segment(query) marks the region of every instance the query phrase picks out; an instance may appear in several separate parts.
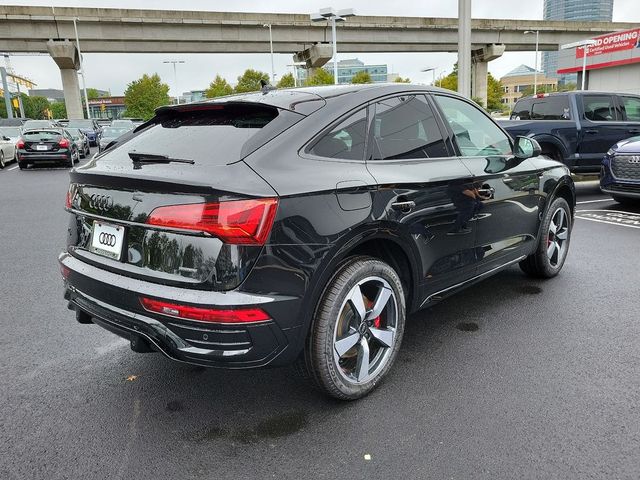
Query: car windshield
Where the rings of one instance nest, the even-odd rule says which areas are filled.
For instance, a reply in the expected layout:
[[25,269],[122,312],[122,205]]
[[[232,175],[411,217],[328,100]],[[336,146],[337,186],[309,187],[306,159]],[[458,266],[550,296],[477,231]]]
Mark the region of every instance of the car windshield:
[[20,128],[18,127],[0,127],[0,135],[6,136],[9,137],[18,137],[20,134]]
[[35,130],[31,131],[23,133],[23,138],[27,141],[33,142],[36,141],[47,141],[56,140],[62,135],[60,132],[53,130]]
[[92,129],[94,128],[93,121],[91,120],[70,120],[67,125],[69,127],[75,128]]
[[50,127],[52,126],[50,121],[46,120],[30,120],[26,122],[25,121],[23,128],[26,130],[30,129],[34,129]]
[[116,128],[110,127],[104,129],[102,134],[103,138],[105,137],[114,138],[118,137],[131,130],[128,128]]

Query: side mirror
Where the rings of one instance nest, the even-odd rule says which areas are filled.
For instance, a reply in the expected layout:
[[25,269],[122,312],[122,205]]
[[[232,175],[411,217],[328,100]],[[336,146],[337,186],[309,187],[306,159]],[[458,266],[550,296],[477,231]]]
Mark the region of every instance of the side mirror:
[[534,157],[538,156],[543,152],[539,144],[535,139],[523,136],[518,136],[515,141],[514,148],[514,154],[516,158],[521,159],[525,159]]

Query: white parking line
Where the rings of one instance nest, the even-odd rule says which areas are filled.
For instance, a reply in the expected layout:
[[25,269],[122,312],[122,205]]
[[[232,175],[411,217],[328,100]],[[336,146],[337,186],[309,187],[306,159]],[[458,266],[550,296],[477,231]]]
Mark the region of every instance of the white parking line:
[[18,165],[16,165],[12,167],[7,169],[9,171],[10,171],[14,170],[18,168]]
[[602,223],[632,228],[640,229],[640,215],[622,211],[612,210],[578,210],[576,213],[576,218]]
[[602,202],[613,202],[613,199],[609,198],[608,199],[604,199],[592,200],[586,201],[576,202],[577,205],[584,204]]

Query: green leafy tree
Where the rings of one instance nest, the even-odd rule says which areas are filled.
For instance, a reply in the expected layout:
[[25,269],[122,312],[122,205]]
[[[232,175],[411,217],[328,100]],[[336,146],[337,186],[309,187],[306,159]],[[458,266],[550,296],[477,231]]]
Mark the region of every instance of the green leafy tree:
[[67,114],[66,107],[65,103],[62,101],[58,101],[60,102],[55,102],[51,103],[50,108],[51,114],[53,118],[58,119],[67,118]]
[[[556,90],[554,90],[554,89],[545,85],[538,85],[536,91],[536,93],[548,93]],[[530,86],[525,89],[521,91],[522,96],[531,96],[534,94],[534,90],[533,86]]]
[[290,88],[295,86],[295,80],[293,74],[289,72],[281,77],[277,84],[278,89],[279,88]]
[[87,88],[87,96],[88,100],[93,100],[101,97],[101,96],[97,89],[93,88]]
[[575,82],[572,82],[561,85],[558,86],[558,92],[574,91],[577,89],[577,85]]
[[487,78],[487,103],[486,108],[490,111],[499,111],[503,110],[504,106],[502,99],[504,92],[501,82],[493,77],[491,73],[488,73]]
[[169,93],[169,86],[161,82],[159,75],[154,73],[152,76],[145,74],[140,78],[129,83],[125,92],[125,97],[124,101],[126,109],[124,116],[142,118],[146,120],[150,119],[154,114],[154,110],[159,107],[170,103]]
[[393,81],[396,83],[411,83],[411,82],[410,78],[403,78],[399,76]]
[[47,113],[50,107],[50,103],[47,98],[38,96],[31,97],[27,97],[27,101],[23,98],[23,105],[26,117],[34,119],[44,119],[48,118]]
[[351,83],[354,84],[365,84],[372,83],[371,75],[366,71],[358,71],[352,78]]
[[261,85],[260,80],[264,80],[265,82],[269,82],[269,77],[267,73],[251,69],[247,69],[242,75],[238,77],[238,82],[235,88],[235,93],[243,93],[248,92],[257,91],[261,89]]
[[233,89],[229,83],[224,78],[217,74],[214,81],[210,83],[209,87],[205,90],[205,96],[208,98],[213,98],[233,94]]
[[457,91],[457,84],[458,80],[457,73],[451,73],[444,77],[437,82],[437,86],[454,91]]
[[334,76],[326,70],[322,68],[318,68],[313,74],[308,77],[305,83],[308,86],[327,85],[334,84]]

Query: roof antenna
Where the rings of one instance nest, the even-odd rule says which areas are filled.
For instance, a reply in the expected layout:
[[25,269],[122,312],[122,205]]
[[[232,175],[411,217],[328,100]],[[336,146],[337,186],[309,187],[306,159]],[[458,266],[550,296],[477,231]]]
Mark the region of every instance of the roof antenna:
[[260,79],[261,91],[264,94],[268,93],[269,91],[276,90],[276,87],[275,87],[271,85],[266,81],[264,79]]

